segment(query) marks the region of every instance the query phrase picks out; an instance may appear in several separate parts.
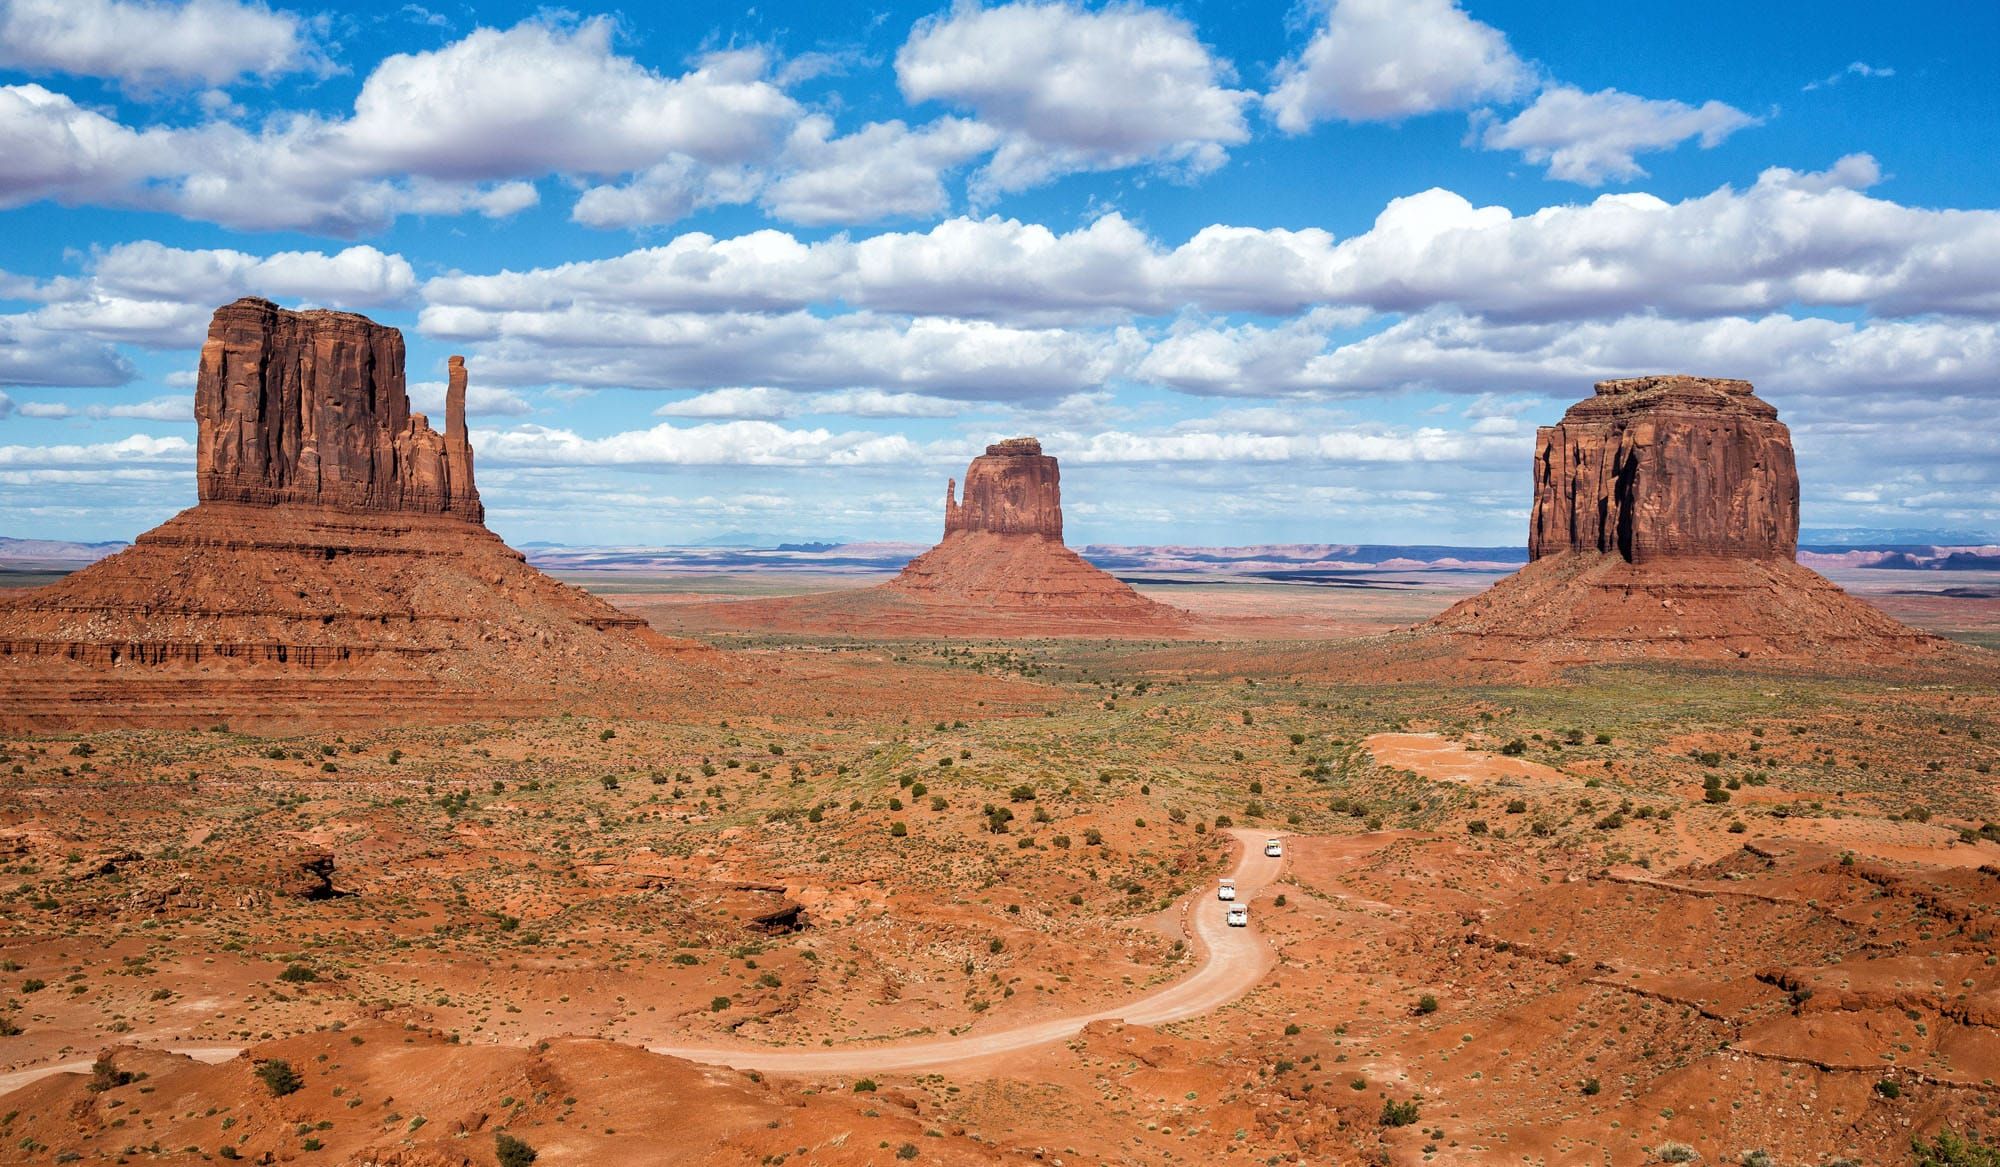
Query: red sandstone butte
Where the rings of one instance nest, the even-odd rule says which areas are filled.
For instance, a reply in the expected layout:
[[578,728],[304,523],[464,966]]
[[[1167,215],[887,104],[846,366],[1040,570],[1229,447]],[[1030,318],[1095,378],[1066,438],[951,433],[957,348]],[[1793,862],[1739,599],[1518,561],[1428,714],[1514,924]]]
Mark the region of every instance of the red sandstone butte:
[[1177,622],[1184,614],[1141,596],[1129,586],[1087,562],[1064,545],[1058,460],[1043,453],[1038,439],[1023,436],[993,444],[969,465],[964,481],[963,502],[954,498],[956,482],[947,483],[944,539],[882,587],[933,605],[1086,620]]
[[0,597],[0,724],[45,728],[290,719],[327,723],[462,719],[539,711],[553,701],[606,692],[640,701],[690,687],[684,669],[695,646],[668,640],[596,597],[544,575],[484,526],[465,415],[466,370],[461,357],[450,358],[446,430],[440,435],[409,408],[401,333],[351,313],[289,311],[246,298],[218,309],[202,352],[196,399],[198,504],[135,539],[132,547],[43,588]]
[[947,480],[945,534],[963,531],[1015,535],[1032,535],[1059,542],[1063,539],[1059,470],[1056,458],[1043,454],[1038,439],[1027,437],[1006,440],[987,447],[984,455],[973,460],[966,473],[963,504],[955,500],[956,480]]
[[1652,376],[1597,383],[1594,396],[1572,406],[1557,425],[1539,428],[1535,458],[1535,496],[1529,542],[1531,560],[1569,551],[1616,552],[1634,564],[1678,556],[1718,556],[1791,560],[1797,551],[1799,484],[1789,436],[1774,407],[1756,397],[1750,382],[1682,376]]
[[199,500],[322,505],[345,510],[445,513],[482,523],[484,514],[473,479],[472,453],[464,417],[466,375],[462,357],[451,357],[446,433],[433,432],[424,415],[411,413],[404,381],[404,346],[400,332],[351,313],[285,310],[261,299],[243,298],[216,311],[201,354],[195,404],[199,433],[197,466]]
[[1895,664],[1948,651],[1943,642],[1898,623],[1796,562],[1799,486],[1789,431],[1746,381],[1680,376],[1648,376],[1598,383],[1594,396],[1571,407],[1558,424],[1538,430],[1528,566],[1416,629],[1421,638],[1441,634],[1456,641],[1467,659],[1522,664],[1561,665],[1632,659],[1770,660],[1827,664]]

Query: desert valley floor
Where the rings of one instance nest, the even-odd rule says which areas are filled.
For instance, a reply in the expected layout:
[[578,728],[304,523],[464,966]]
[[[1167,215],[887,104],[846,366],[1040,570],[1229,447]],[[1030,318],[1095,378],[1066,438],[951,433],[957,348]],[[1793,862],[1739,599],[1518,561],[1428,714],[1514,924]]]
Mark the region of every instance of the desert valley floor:
[[[2000,676],[1984,666],[1907,676],[1659,666],[1590,670],[1536,684],[1374,678],[1343,663],[1347,638],[1427,618],[1486,581],[1423,576],[1364,587],[1189,582],[1140,588],[1203,622],[1173,639],[923,636],[858,617],[848,633],[755,625],[729,611],[837,580],[572,576],[668,635],[707,640],[730,665],[676,709],[608,718],[583,705],[542,718],[394,728],[257,718],[183,728],[0,735],[0,1160],[492,1164],[518,1139],[545,1163],[1633,1163],[1882,1163],[1907,1161],[1913,1132],[2000,1132]],[[1988,648],[2000,641],[2000,587],[1987,575],[1869,572],[1839,581],[1905,622]],[[1252,926],[1223,928],[1216,881],[1234,873]]]

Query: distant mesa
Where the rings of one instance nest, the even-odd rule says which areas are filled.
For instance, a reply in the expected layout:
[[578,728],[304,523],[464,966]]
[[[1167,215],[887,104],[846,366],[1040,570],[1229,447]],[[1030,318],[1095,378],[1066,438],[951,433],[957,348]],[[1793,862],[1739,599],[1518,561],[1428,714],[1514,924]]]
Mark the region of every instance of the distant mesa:
[[936,607],[1016,616],[1028,614],[1054,619],[1175,624],[1185,616],[1179,610],[1142,597],[1128,585],[1091,564],[1064,545],[1058,462],[1031,436],[991,444],[968,467],[960,500],[956,480],[947,482],[944,537],[934,548],[913,560],[882,588]]
[[131,547],[45,587],[0,598],[0,723],[37,727],[294,719],[314,721],[455,720],[538,711],[553,699],[602,687],[631,692],[636,681],[661,684],[661,655],[695,648],[657,636],[641,620],[535,570],[484,526],[465,417],[466,370],[461,357],[450,358],[445,432],[409,410],[401,333],[352,313],[284,310],[263,299],[241,299],[216,311],[201,356],[196,395],[198,504],[137,538]]
[[[750,631],[892,638],[950,636],[985,637],[1032,636],[1177,637],[1192,635],[1197,624],[1187,612],[1146,598],[1064,546],[1059,466],[1034,437],[1020,437],[992,444],[970,464],[963,479],[946,483],[943,540],[906,564],[890,581],[870,587],[846,587],[800,595],[673,605],[669,619],[680,627],[701,631]],[[848,545],[841,550],[852,561],[865,560],[866,547]]]
[[1452,638],[1472,660],[1554,665],[1637,659],[1750,660],[1889,665],[1947,649],[1945,642],[1898,623],[1796,562],[1800,488],[1789,431],[1747,381],[1673,375],[1607,381],[1537,436],[1528,566],[1416,629],[1421,636]]

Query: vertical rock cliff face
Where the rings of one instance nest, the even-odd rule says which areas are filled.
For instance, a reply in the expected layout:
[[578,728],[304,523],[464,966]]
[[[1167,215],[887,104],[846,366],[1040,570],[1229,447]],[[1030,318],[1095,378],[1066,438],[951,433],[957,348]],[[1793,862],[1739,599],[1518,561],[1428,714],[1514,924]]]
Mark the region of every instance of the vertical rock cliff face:
[[1529,544],[1531,560],[1569,551],[1615,552],[1633,564],[1686,556],[1792,560],[1797,546],[1799,487],[1790,436],[1773,407],[1756,397],[1748,381],[1679,376],[1652,376],[1597,383],[1594,396],[1571,407],[1557,425],[1539,429],[1535,459],[1535,494]]
[[1058,460],[1043,453],[1038,439],[1024,436],[987,446],[985,454],[973,460],[966,473],[962,503],[954,500],[955,482],[947,483],[945,533],[969,531],[1011,535],[1035,535],[1061,542],[1063,535]]
[[1901,625],[1796,562],[1799,486],[1789,431],[1746,381],[1680,376],[1652,376],[1597,383],[1594,394],[1538,433],[1528,566],[1421,626],[1413,648],[1447,643],[1457,658],[1520,671],[1627,659],[1768,660],[1851,667],[1861,663],[1895,666],[1949,652],[1939,640]]
[[461,358],[452,357],[446,433],[433,432],[423,414],[411,414],[404,379],[404,347],[400,332],[357,315],[324,311],[293,312],[259,299],[244,298],[217,310],[201,355],[196,396],[199,442],[197,471],[199,500],[259,504],[298,503],[351,511],[452,514],[476,523],[483,521],[464,416],[465,369]]

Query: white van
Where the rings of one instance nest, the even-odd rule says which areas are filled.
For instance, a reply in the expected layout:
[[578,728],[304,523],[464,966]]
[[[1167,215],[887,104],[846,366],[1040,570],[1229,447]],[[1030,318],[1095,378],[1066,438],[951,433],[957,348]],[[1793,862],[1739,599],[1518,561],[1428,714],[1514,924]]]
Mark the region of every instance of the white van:
[[1231,927],[1246,927],[1248,922],[1247,906],[1239,903],[1231,905],[1227,910],[1226,919],[1227,925]]
[[1273,838],[1267,840],[1264,849],[1264,854],[1268,857],[1282,857],[1282,847],[1279,839]]
[[1218,899],[1222,901],[1233,901],[1236,897],[1235,881],[1230,878],[1225,878],[1220,881],[1218,889]]

